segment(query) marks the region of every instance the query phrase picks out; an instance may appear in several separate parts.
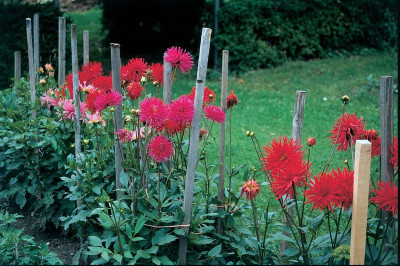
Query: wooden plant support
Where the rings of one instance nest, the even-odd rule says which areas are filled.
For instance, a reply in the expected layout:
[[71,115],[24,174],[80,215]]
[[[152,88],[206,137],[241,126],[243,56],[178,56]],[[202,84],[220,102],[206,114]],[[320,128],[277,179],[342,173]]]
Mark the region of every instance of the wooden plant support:
[[[120,45],[116,43],[111,43],[111,57],[112,73],[112,77],[113,89],[118,92],[122,95],[121,80],[121,76],[120,72],[121,67],[120,50]],[[123,195],[121,189],[120,177],[122,170],[122,164],[121,166],[122,158],[122,154],[121,145],[119,141],[118,136],[114,133],[115,142],[115,159],[116,181],[116,193],[117,201]],[[115,127],[114,131],[115,132],[122,128],[122,106],[121,104],[115,107]]]
[[21,76],[21,51],[15,51],[14,54],[14,77],[16,80],[20,80]]
[[[304,112],[305,106],[306,92],[304,91],[298,90],[296,92],[294,108],[293,120],[292,129],[292,133],[291,138],[292,136],[293,141],[298,141],[300,145],[301,143],[301,138],[303,126]],[[290,242],[282,240],[281,239],[280,248],[280,254],[281,254],[287,249],[290,247]],[[288,213],[292,218],[294,214],[294,207],[292,207],[288,209]],[[289,224],[290,222],[285,215],[283,218],[284,223]],[[282,234],[290,237],[291,234],[286,232],[282,231]]]
[[[32,38],[32,22],[30,18],[26,19],[27,40],[28,51],[29,71],[30,90],[30,94],[31,102],[33,105],[35,102],[35,86],[36,82],[34,59],[33,45]],[[32,111],[32,119],[36,118],[36,111],[34,108]]]
[[71,24],[71,45],[72,61],[73,83],[74,112],[75,114],[74,120],[75,130],[75,159],[78,161],[80,157],[81,149],[81,136],[80,113],[80,100],[79,89],[78,62],[77,41],[76,28],[76,24]]
[[392,157],[390,150],[390,146],[393,141],[393,125],[394,121],[393,96],[393,78],[390,76],[380,76],[380,108],[381,130],[381,177],[382,181],[387,182],[394,182],[394,170],[393,165],[389,162]]
[[[35,13],[33,19],[33,25],[34,29],[33,33],[34,37],[33,39],[34,51],[34,61],[35,71],[37,72],[40,65],[39,58],[40,58],[39,47],[39,14],[37,13]],[[36,82],[38,82],[37,79]]]
[[66,19],[63,17],[59,17],[58,20],[59,33],[58,46],[58,84],[59,88],[65,81],[65,79],[66,73],[65,75],[66,55]]
[[83,64],[86,65],[89,63],[89,32],[88,30],[84,30],[83,33]]
[[354,182],[353,193],[352,221],[351,232],[350,261],[350,265],[363,265],[365,257],[367,219],[369,188],[371,158],[371,143],[367,140],[357,140],[355,148]]
[[[224,205],[224,192],[225,188],[224,184],[225,168],[225,158],[226,136],[226,121],[220,124],[220,137],[219,160],[219,169],[218,192],[218,199],[221,205]],[[226,115],[227,109],[227,98],[228,76],[228,70],[229,50],[223,50],[222,55],[222,70],[221,93],[221,107]],[[222,219],[218,217],[217,222],[217,232],[222,235]],[[224,209],[224,207],[220,206],[219,209]]]
[[[184,216],[183,225],[190,225],[192,205],[194,185],[195,170],[197,163],[197,157],[199,142],[199,138],[201,118],[205,84],[206,78],[208,59],[209,55],[211,34],[212,30],[208,28],[203,28],[202,31],[200,48],[198,66],[194,107],[195,114],[191,124],[190,139],[190,143],[188,155],[188,161],[185,185],[183,209],[185,214]],[[184,226],[185,235],[180,237],[178,253],[180,264],[186,264],[186,260],[189,226]]]
[[166,104],[171,102],[172,88],[172,66],[167,62],[166,62],[164,58],[163,67],[164,65],[163,80],[163,102]]

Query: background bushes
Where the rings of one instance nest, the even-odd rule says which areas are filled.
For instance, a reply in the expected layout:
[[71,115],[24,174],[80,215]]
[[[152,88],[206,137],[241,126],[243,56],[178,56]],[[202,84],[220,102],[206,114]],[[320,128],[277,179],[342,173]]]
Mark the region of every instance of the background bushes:
[[[253,69],[269,67],[289,59],[300,59],[321,58],[342,52],[357,52],[364,48],[384,49],[390,47],[397,48],[397,23],[398,15],[396,1],[390,0],[377,1],[365,0],[310,0],[306,1],[294,0],[269,1],[263,0],[230,0],[223,3],[219,11],[219,30],[214,40],[218,50],[226,49],[230,50],[230,70],[242,71]],[[212,16],[206,16],[207,25],[213,25]],[[213,5],[209,3],[208,14],[212,14]]]
[[[28,59],[26,29],[26,18],[32,18],[32,27],[33,25],[33,17],[34,13],[39,13],[40,51],[40,64],[51,63],[56,68],[57,64],[58,34],[58,17],[63,16],[63,13],[51,3],[34,5],[14,3],[7,4],[0,2],[0,64],[0,88],[4,89],[8,87],[10,83],[10,78],[14,76],[14,51],[21,51],[21,59],[22,75],[28,71]],[[68,41],[70,40],[67,35],[66,42],[69,48]],[[70,22],[67,19],[67,24]]]

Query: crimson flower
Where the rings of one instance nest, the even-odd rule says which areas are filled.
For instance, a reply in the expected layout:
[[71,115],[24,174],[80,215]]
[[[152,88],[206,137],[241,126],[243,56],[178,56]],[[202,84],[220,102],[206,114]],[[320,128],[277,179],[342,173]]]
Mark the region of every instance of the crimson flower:
[[179,47],[172,47],[168,49],[167,50],[165,56],[164,54],[164,59],[169,63],[171,64],[172,68],[178,68],[184,73],[188,71],[192,68],[194,64],[193,59],[189,52],[187,52],[181,48]]
[[279,136],[279,138],[273,139],[271,143],[270,142],[270,147],[264,146],[263,151],[264,149],[263,155],[266,157],[261,158],[262,163],[264,171],[268,171],[272,173],[274,172],[278,172],[287,165],[295,164],[300,161],[301,161],[304,153],[301,150],[302,146],[298,144],[298,141],[293,141],[292,139],[288,140],[286,136],[283,137]]
[[[203,102],[203,109],[206,104],[214,103],[215,99],[216,99],[216,95],[209,87],[205,87],[204,91]],[[194,102],[195,98],[196,87],[193,87],[191,92],[190,92],[189,96]]]
[[68,89],[69,94],[69,98],[72,99],[73,99],[73,73],[71,73],[67,75],[65,79],[65,83],[62,86],[62,95],[66,95],[65,93],[65,89]]
[[175,123],[175,122],[171,120],[167,120],[164,125],[159,128],[158,131],[166,130],[171,136],[173,136],[178,133],[184,133],[186,129],[190,126],[190,123],[181,124]]
[[134,81],[128,85],[126,89],[127,89],[127,94],[132,100],[133,101],[137,100],[142,94],[143,88],[138,82],[134,82]]
[[155,136],[150,142],[148,146],[147,145],[149,155],[151,156],[154,161],[159,163],[167,161],[173,154],[174,150],[173,147],[173,143],[166,137],[162,135],[158,136]]
[[152,81],[153,82],[157,82],[163,86],[163,81],[164,67],[162,64],[158,63],[154,64],[153,63],[150,67],[151,73],[150,72],[150,77]]
[[98,76],[92,80],[92,85],[96,88],[100,90],[102,92],[107,92],[113,90],[112,77],[113,76]]
[[194,114],[194,104],[193,102],[188,95],[183,95],[178,98],[179,99],[174,100],[168,105],[169,109],[168,118],[172,123],[179,125],[185,125],[189,123],[189,125],[192,121]]
[[244,184],[242,187],[241,193],[240,197],[242,197],[245,192],[246,194],[246,201],[248,201],[256,197],[260,192],[260,188],[258,183],[251,178],[251,179],[244,183]]
[[366,139],[371,142],[371,157],[373,157],[377,155],[380,156],[381,154],[381,139],[382,138],[378,137],[378,133],[377,130],[364,130],[360,137],[362,139]]
[[[348,147],[350,147],[352,142],[353,146],[356,141],[361,135],[364,131],[365,124],[362,123],[363,118],[359,119],[355,114],[351,114],[345,113],[344,116],[341,116],[330,131],[332,135],[329,137],[332,141],[332,145],[335,145],[336,138],[338,138],[337,142],[339,145],[337,149],[339,150],[346,151]],[[342,118],[341,128],[339,133],[339,126]]]
[[353,199],[353,192],[354,176],[354,172],[346,168],[344,168],[343,172],[342,172],[339,167],[336,172],[333,168],[331,171],[331,175],[334,177],[341,188],[339,191],[339,201],[334,203],[337,207],[343,207],[347,210],[349,210],[351,205],[352,205]]
[[103,94],[103,93],[96,89],[94,89],[89,92],[86,97],[85,102],[88,110],[93,114],[96,112],[95,105],[94,105],[97,98],[98,97]]
[[224,111],[220,107],[213,105],[209,105],[204,108],[205,117],[210,120],[214,122],[216,122],[220,124],[224,122],[226,118],[226,115]]
[[271,175],[272,178],[271,183],[271,189],[277,197],[278,201],[284,194],[290,198],[293,198],[294,192],[295,192],[293,186],[304,186],[305,184],[306,177],[308,178],[310,175],[310,165],[303,161],[297,161],[287,165],[283,168],[281,168],[279,172],[274,171]]
[[238,105],[238,98],[233,92],[233,90],[231,90],[228,97],[227,98],[227,109],[229,109],[236,105]]
[[310,188],[304,192],[304,194],[308,200],[308,201],[304,203],[313,203],[312,209],[320,209],[321,211],[326,208],[333,213],[333,209],[332,208],[335,204],[341,200],[341,192],[342,187],[338,180],[339,179],[334,178],[331,173],[323,172],[325,173],[319,173],[318,177],[314,175],[312,180],[310,180],[310,184],[306,185]]
[[103,94],[99,95],[95,100],[94,103],[94,107],[95,111],[99,111],[100,112],[109,106],[113,106],[120,105],[122,102],[122,95],[116,91],[110,91],[110,92]]
[[140,110],[139,117],[140,121],[145,122],[150,126],[156,129],[160,128],[165,122],[167,118],[168,113],[168,109],[167,108],[164,104],[161,99],[154,97],[150,97],[152,98],[147,98],[140,102],[140,106],[139,104]]
[[398,189],[395,185],[390,182],[378,182],[377,184],[378,188],[372,190],[375,194],[376,196],[371,198],[370,201],[378,205],[378,209],[383,209],[386,211],[390,211],[392,212],[394,216],[399,214],[398,213]]
[[395,137],[392,144],[391,143],[390,150],[393,156],[391,160],[389,161],[393,166],[394,168],[397,167],[398,163],[398,139]]
[[89,62],[89,64],[85,65],[82,66],[79,75],[80,84],[85,82],[88,84],[89,84],[93,81],[92,80],[98,77],[103,75],[103,71],[102,64],[99,62],[92,61],[94,62]]
[[141,58],[133,58],[129,60],[127,64],[121,67],[121,79],[122,85],[124,85],[128,84],[133,81],[136,82],[140,82],[142,76],[146,76],[147,70],[147,63]]

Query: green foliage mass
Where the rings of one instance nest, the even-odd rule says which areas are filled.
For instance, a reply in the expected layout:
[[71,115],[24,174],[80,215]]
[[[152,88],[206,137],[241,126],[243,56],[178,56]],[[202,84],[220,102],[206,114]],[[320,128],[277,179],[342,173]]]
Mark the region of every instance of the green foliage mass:
[[[359,0],[355,1],[323,0],[302,1],[298,0],[269,1],[261,0],[233,0],[224,2],[219,11],[219,28],[213,41],[218,50],[228,49],[230,53],[230,70],[243,71],[273,66],[288,60],[318,58],[323,58],[344,52],[358,52],[362,47],[378,49],[390,47],[397,48],[397,23],[398,15],[395,11],[396,1],[391,0],[381,1],[373,1]],[[208,12],[203,18],[209,26],[214,24],[210,4]]]

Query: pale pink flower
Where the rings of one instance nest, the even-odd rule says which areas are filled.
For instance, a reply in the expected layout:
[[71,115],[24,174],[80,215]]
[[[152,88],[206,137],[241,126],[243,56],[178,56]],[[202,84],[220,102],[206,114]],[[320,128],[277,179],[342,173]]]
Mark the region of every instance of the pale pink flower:
[[56,99],[49,96],[55,93],[51,90],[53,89],[49,89],[48,91],[44,93],[42,97],[40,97],[41,104],[44,105],[45,105],[49,107],[58,105],[57,104],[57,100]]

